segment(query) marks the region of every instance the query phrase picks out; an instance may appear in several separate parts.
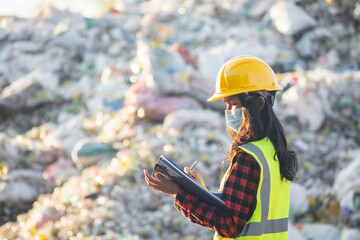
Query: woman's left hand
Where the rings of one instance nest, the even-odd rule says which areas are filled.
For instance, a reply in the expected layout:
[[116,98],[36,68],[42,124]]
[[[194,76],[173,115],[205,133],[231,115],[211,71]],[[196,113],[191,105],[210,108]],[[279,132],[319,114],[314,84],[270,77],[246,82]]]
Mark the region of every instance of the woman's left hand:
[[180,189],[179,185],[171,180],[171,179],[167,177],[160,173],[155,173],[155,177],[157,178],[152,177],[144,168],[145,181],[146,180],[148,186],[149,186],[156,190],[172,196],[175,197],[178,192]]

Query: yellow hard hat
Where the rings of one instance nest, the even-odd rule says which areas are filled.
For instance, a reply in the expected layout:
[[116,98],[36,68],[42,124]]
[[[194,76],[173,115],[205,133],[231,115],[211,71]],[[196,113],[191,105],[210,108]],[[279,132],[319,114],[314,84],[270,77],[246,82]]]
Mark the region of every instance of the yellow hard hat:
[[218,73],[216,81],[216,86],[215,93],[206,101],[210,102],[214,101],[233,95],[241,93],[248,93],[248,92],[264,90],[269,91],[281,91],[282,87],[278,83],[278,81],[274,72],[269,65],[262,60],[254,56],[242,55],[233,58],[227,61],[222,67]]

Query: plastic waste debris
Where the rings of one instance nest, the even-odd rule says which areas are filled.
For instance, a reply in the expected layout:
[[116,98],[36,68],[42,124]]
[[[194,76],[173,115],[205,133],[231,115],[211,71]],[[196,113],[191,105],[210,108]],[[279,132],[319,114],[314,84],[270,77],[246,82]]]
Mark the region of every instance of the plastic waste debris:
[[105,144],[97,141],[93,139],[85,138],[76,143],[71,153],[72,160],[73,160],[77,167],[81,168],[88,167],[95,164],[100,162],[102,160],[111,158],[112,153],[113,155],[114,149],[110,146]]
[[12,28],[10,28],[8,24],[7,27],[5,24],[5,30],[8,30],[9,38],[9,40],[14,41],[19,41],[28,39],[31,37],[33,28],[32,28],[30,23],[24,19],[25,20],[22,20],[15,23],[17,24],[12,25]]
[[357,55],[360,51],[360,50],[359,46],[354,42],[356,41],[352,42],[350,45],[351,50],[352,49],[350,53],[351,58],[357,65],[358,63],[359,65],[360,61],[359,55]]
[[61,157],[54,163],[47,166],[44,170],[43,174],[43,178],[48,181],[49,184],[53,187],[60,186],[64,183],[69,180],[70,177],[75,176],[80,174],[80,172],[74,165],[72,161],[67,159],[63,157]]
[[218,129],[224,127],[223,123],[224,119],[219,113],[210,110],[200,109],[182,109],[180,110],[174,111],[167,115],[164,121],[163,125],[163,129],[166,131],[170,129],[176,129],[180,131],[184,129],[187,125],[195,129],[197,126],[203,126],[208,127],[211,129]]
[[187,49],[183,47],[178,44],[174,44],[172,47],[175,51],[179,52],[183,59],[185,60],[186,64],[191,65],[194,67],[196,67],[196,64],[193,58],[193,56],[191,56],[191,54]]
[[336,240],[340,239],[340,232],[335,226],[328,224],[305,224],[301,230],[302,235],[307,239],[323,239]]
[[186,92],[188,85],[188,76],[193,68],[191,65],[187,64],[181,54],[173,48],[164,46],[151,47],[150,44],[144,41],[138,41],[137,46],[137,61],[142,70],[142,74],[144,75],[147,86],[151,89],[160,93],[161,94],[182,93]]
[[306,191],[305,187],[304,187],[297,183],[291,182],[290,187],[290,203],[292,207],[294,212],[294,216],[298,216],[303,214],[307,212],[309,207],[309,200],[308,200]]
[[56,46],[58,46],[67,50],[67,51],[74,52],[79,52],[82,50],[86,43],[86,39],[81,35],[79,31],[76,31],[72,29],[68,29],[68,31],[62,33],[56,36],[51,43],[51,45]]
[[41,194],[43,194],[49,191],[49,187],[40,174],[36,171],[28,169],[22,169],[20,170],[14,170],[7,174],[2,176],[1,180],[0,201],[1,203],[5,203],[15,205],[34,201]]
[[[101,2],[94,0],[89,9],[85,3],[67,9],[79,8],[92,16],[55,9],[43,9],[31,19],[0,16],[0,96],[9,93],[1,102],[0,135],[0,173],[2,190],[7,192],[1,198],[11,197],[11,203],[0,202],[0,239],[7,239],[183,239],[212,239],[213,231],[192,224],[181,216],[173,207],[173,200],[146,187],[141,169],[145,168],[151,170],[159,155],[166,153],[181,166],[186,166],[199,159],[198,169],[208,188],[217,191],[219,182],[227,166],[220,165],[227,156],[231,140],[224,129],[223,102],[207,103],[207,99],[213,92],[217,71],[228,58],[241,54],[253,54],[267,61],[275,71],[284,90],[278,93],[274,107],[286,133],[289,147],[297,153],[299,169],[295,185],[292,184],[289,230],[289,239],[344,238],[355,238],[358,228],[357,165],[351,162],[359,157],[360,84],[358,34],[359,27],[356,1],[184,1],[134,0]],[[31,171],[33,175],[20,174],[16,171]],[[28,82],[34,90],[26,88]]]
[[1,131],[0,136],[0,154],[1,158],[7,160],[5,161],[1,161],[2,163],[1,172],[6,174],[9,169],[17,167],[16,166],[16,160],[18,159],[19,155],[19,149],[16,148],[12,142],[10,137],[5,133]]
[[2,28],[0,28],[0,41],[4,40],[5,38],[6,40],[7,35],[6,31]]
[[94,86],[91,78],[87,76],[84,76],[76,82],[72,83],[66,83],[62,88],[61,87],[59,92],[64,99],[72,100],[84,98],[84,99],[88,99],[89,98]]
[[45,72],[40,70],[34,70],[34,71],[25,76],[20,78],[7,87],[1,92],[0,99],[0,104],[3,108],[8,109],[15,111],[22,110],[30,108],[35,107],[43,103],[55,101],[56,91],[58,84],[59,80],[57,76],[49,72]]
[[17,41],[10,47],[12,47],[14,51],[20,51],[26,53],[35,53],[40,51],[41,47],[41,45],[40,44],[29,41]]
[[84,118],[84,114],[80,114],[75,116],[71,115],[64,114],[64,119],[59,118],[61,124],[59,124],[57,128],[49,133],[45,138],[44,141],[46,145],[51,146],[55,148],[60,148],[65,149],[68,154],[70,155],[73,148],[78,141],[86,137],[85,132],[81,128]]
[[208,96],[212,95],[214,91],[214,87],[211,81],[206,80],[200,73],[195,74],[197,73],[191,75],[189,85],[190,89],[188,91],[186,95],[190,95],[193,98],[197,100],[201,103],[207,107],[211,109],[218,110],[222,111],[224,108],[223,103],[219,101],[211,102],[212,103],[207,102]]
[[302,57],[309,58],[317,58],[324,54],[330,50],[329,48],[330,44],[329,43],[331,40],[332,36],[331,32],[327,29],[319,27],[311,31],[304,33],[300,40],[296,42],[296,48],[299,52]]
[[342,230],[340,238],[340,240],[360,240],[360,233],[359,229],[351,228],[350,229],[346,229]]
[[336,225],[338,223],[340,214],[340,208],[338,200],[332,195],[328,194],[330,195],[327,195],[315,198],[311,198],[310,200],[311,206],[310,204],[309,212],[313,213],[313,218],[318,221],[323,223],[332,224]]
[[[302,127],[311,131],[317,130],[322,124],[325,119],[325,116],[323,112],[322,105],[321,101],[316,91],[312,90],[305,82],[303,86],[294,86],[289,89],[283,93],[282,98],[282,104],[285,104],[286,108],[287,114],[297,117]],[[305,112],[310,112],[313,114],[302,114]],[[307,82],[305,76],[302,81]]]
[[318,65],[324,67],[329,68],[333,68],[338,65],[341,61],[339,56],[336,50],[332,49],[330,50],[324,54],[320,56],[317,60]]
[[213,111],[205,110],[198,110],[185,109],[181,110],[174,111],[170,113],[165,117],[162,129],[167,132],[171,132],[171,134],[174,134],[179,137],[186,126],[187,128],[190,124],[193,128],[200,127],[204,127],[212,129],[219,128],[223,127],[224,119],[217,113]]
[[257,41],[253,39],[250,41],[243,41],[239,42],[215,47],[202,52],[199,54],[198,59],[199,71],[203,76],[214,84],[217,76],[218,71],[225,62],[229,59],[238,55],[252,55],[257,56],[265,61],[270,65],[275,63],[278,55],[280,51],[274,46],[265,42],[262,42],[260,39]]
[[299,230],[290,222],[289,221],[288,228],[288,239],[297,240],[306,240],[306,238],[301,234],[300,230]]
[[334,191],[337,195],[338,199],[342,199],[346,196],[349,191],[358,189],[360,185],[360,157],[355,157],[346,167],[342,168],[336,177],[333,185],[333,189]]
[[251,10],[251,12],[252,16],[256,18],[263,17],[271,7],[277,1],[275,0],[271,0],[264,2],[260,1],[256,1],[254,5]]
[[279,32],[285,35],[293,35],[301,32],[307,29],[316,25],[316,20],[310,16],[303,10],[299,7],[295,5],[293,1],[280,0],[271,7],[269,11],[270,17],[274,25]]
[[349,7],[355,4],[357,2],[354,0],[341,0],[337,1],[333,0],[328,0],[326,1],[325,1],[328,6],[335,7],[343,7],[341,8]]
[[194,99],[187,96],[168,96],[160,96],[153,91],[148,88],[144,82],[138,82],[129,89],[126,95],[125,106],[134,108],[137,113],[137,118],[143,118],[153,120],[163,120],[167,114],[173,111],[181,109],[202,109],[201,105]]
[[0,200],[0,202],[6,203],[10,202],[19,204],[23,202],[29,202],[33,201],[38,197],[39,193],[38,191],[24,182],[8,182],[6,183],[2,181],[1,186],[2,184],[2,188],[1,193],[3,197]]
[[360,185],[357,185],[357,189],[355,190],[349,190],[346,194],[341,200],[340,203],[342,215],[343,222],[348,226],[355,227],[359,227],[360,225]]
[[353,15],[355,19],[360,20],[360,5],[358,1],[355,5],[355,8],[353,12]]

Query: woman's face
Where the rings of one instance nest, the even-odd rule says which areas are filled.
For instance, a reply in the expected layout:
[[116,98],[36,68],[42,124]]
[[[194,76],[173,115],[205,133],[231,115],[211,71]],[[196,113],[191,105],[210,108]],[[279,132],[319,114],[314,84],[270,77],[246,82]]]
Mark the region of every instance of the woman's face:
[[234,109],[241,108],[241,103],[240,99],[237,95],[233,95],[233,96],[226,97],[224,98],[224,102],[226,106],[226,110],[230,110]]

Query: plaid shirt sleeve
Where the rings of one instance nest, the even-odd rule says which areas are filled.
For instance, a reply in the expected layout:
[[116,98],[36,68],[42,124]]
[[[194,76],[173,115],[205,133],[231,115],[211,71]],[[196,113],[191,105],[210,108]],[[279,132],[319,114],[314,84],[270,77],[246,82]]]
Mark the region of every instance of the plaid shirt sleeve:
[[252,216],[260,175],[260,168],[254,158],[241,150],[239,150],[233,159],[233,164],[228,179],[225,183],[221,197],[224,201],[227,207],[227,210],[222,210],[216,207],[201,201],[195,196],[182,189],[179,191],[175,199],[175,207],[187,218],[192,222],[207,227],[216,231],[221,237],[235,237],[240,234],[246,222]]

